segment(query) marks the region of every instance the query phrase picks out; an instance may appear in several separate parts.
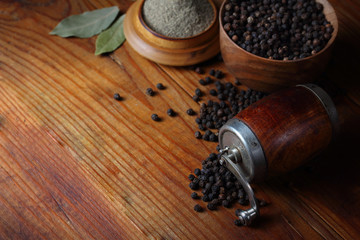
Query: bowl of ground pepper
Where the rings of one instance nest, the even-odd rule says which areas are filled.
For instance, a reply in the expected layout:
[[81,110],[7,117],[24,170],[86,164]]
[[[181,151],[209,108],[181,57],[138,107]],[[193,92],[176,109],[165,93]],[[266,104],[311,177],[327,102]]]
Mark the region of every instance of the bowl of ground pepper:
[[294,85],[316,81],[324,71],[331,57],[331,52],[338,30],[338,21],[333,7],[325,0],[263,0],[259,1],[247,0],[225,0],[222,5],[220,11],[220,46],[225,65],[231,74],[235,76],[241,83],[255,90],[269,92]]
[[124,33],[128,42],[135,51],[146,58],[158,63],[173,66],[180,66],[193,65],[209,59],[218,54],[220,50],[219,41],[219,26],[218,15],[216,7],[211,0],[190,0],[186,1],[180,0],[139,0],[134,3],[127,12],[124,22]]

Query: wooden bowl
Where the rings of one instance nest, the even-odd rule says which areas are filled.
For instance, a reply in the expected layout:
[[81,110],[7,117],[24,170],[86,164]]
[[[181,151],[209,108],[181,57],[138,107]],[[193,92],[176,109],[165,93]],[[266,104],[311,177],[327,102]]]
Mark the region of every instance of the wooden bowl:
[[331,38],[323,49],[314,55],[302,59],[285,61],[281,60],[273,60],[257,56],[243,49],[231,40],[223,28],[222,20],[224,13],[224,6],[227,1],[224,1],[220,9],[220,48],[225,65],[231,74],[238,78],[241,83],[250,88],[258,91],[271,92],[283,88],[303,83],[307,83],[315,81],[324,70],[331,57],[331,51],[338,32],[338,21],[334,10],[328,1],[324,0],[316,0],[323,5],[326,18],[332,25],[334,29]]
[[178,66],[194,65],[209,59],[214,56],[220,51],[219,40],[219,27],[218,16],[216,7],[212,1],[209,1],[213,7],[214,11],[214,19],[208,28],[197,35],[185,38],[173,38],[165,36],[155,32],[148,27],[143,19],[142,12],[142,7],[145,0],[138,0],[130,7],[126,14],[124,21],[124,32],[126,39],[133,49],[141,55],[155,62],[167,65]]

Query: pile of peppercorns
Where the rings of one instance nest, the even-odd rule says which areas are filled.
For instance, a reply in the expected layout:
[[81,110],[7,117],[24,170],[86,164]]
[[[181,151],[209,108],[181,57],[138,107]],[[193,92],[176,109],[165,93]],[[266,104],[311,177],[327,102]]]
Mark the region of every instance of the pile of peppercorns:
[[[265,94],[261,92],[248,89],[247,91],[239,89],[236,85],[240,85],[240,81],[236,80],[234,85],[230,82],[221,83],[220,79],[224,77],[223,71],[211,69],[209,73],[211,75],[199,80],[200,85],[208,85],[214,82],[215,88],[209,90],[209,95],[216,97],[219,101],[208,100],[207,103],[202,103],[200,106],[200,110],[198,116],[195,121],[198,125],[199,131],[195,131],[195,138],[206,140],[206,141],[217,142],[218,140],[217,132],[213,132],[212,130],[219,130],[226,122],[251,104],[262,98]],[[198,102],[205,94],[198,88],[197,88],[193,97],[194,101]],[[204,72],[197,68],[198,72]],[[211,76],[215,77],[217,80],[212,79]],[[205,131],[202,135],[200,131]]]
[[[208,85],[214,83],[215,88],[209,90],[209,95],[216,97],[220,101],[210,100],[201,104],[198,116],[195,121],[198,125],[199,131],[194,132],[196,138],[214,142],[218,142],[218,132],[212,132],[213,129],[219,130],[226,122],[251,104],[262,98],[266,94],[250,89],[246,90],[240,90],[237,86],[242,84],[236,79],[234,85],[230,82],[221,82],[224,75],[223,71],[211,69],[208,76],[199,80],[200,85]],[[191,197],[197,200],[201,199],[202,201],[207,203],[206,208],[212,211],[218,209],[219,205],[228,208],[237,203],[244,206],[249,204],[248,196],[240,183],[232,173],[225,167],[219,164],[220,154],[212,153],[202,162],[202,169],[196,168],[188,177],[190,181],[189,186],[193,191],[201,190],[202,196],[197,192],[192,192]],[[207,95],[197,88],[192,99],[197,102]],[[205,210],[200,204],[196,204],[193,209],[197,212],[201,212]],[[200,74],[206,73],[199,67],[195,67],[194,71]],[[240,220],[238,218],[233,222],[238,226],[242,225]],[[189,109],[188,115],[195,115],[195,110]],[[267,202],[259,201],[260,206],[265,206]],[[235,211],[236,216],[239,216],[240,208]],[[216,149],[219,153],[219,144]],[[203,131],[203,135],[200,131]]]
[[270,59],[279,60],[292,60],[301,59],[316,54],[324,48],[332,36],[333,26],[327,21],[323,12],[323,5],[313,0],[228,0],[224,7],[224,15],[222,16],[223,28],[231,39],[239,46],[249,52],[258,56]]
[[[194,174],[190,174],[188,177],[190,181],[189,187],[193,190],[197,190],[201,189],[202,197],[197,192],[193,192],[190,196],[194,199],[200,199],[205,202],[207,202],[207,208],[210,210],[215,210],[221,205],[227,208],[231,207],[235,202],[237,202],[244,206],[249,204],[248,197],[245,191],[242,186],[237,180],[235,176],[225,167],[220,165],[219,160],[220,154],[211,153],[202,163],[202,169],[197,168],[194,170]],[[200,212],[204,209],[197,203],[194,208],[195,211]]]

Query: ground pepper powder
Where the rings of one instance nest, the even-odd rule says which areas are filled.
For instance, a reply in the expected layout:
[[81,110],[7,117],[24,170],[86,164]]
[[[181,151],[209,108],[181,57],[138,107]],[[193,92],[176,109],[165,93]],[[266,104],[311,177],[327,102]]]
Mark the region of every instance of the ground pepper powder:
[[165,36],[179,38],[191,37],[200,33],[209,27],[214,18],[214,10],[208,0],[145,0],[142,11],[145,23],[154,31]]

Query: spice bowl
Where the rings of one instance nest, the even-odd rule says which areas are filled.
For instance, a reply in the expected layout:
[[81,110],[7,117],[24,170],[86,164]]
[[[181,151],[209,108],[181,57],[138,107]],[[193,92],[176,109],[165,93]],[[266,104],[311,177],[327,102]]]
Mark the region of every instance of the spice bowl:
[[182,66],[193,65],[202,62],[211,58],[220,52],[219,37],[219,23],[217,10],[215,4],[211,1],[209,1],[214,10],[214,18],[209,27],[199,34],[190,37],[182,38],[174,38],[165,36],[155,32],[144,21],[142,13],[142,8],[145,0],[139,0],[132,4],[128,10],[124,22],[124,33],[128,43],[139,54],[148,59],[161,64],[173,66]]
[[331,57],[332,50],[338,31],[338,22],[335,11],[328,1],[324,0],[315,0],[323,5],[323,12],[327,20],[332,24],[333,28],[332,36],[322,50],[310,56],[295,60],[275,60],[255,55],[238,46],[227,34],[223,26],[223,18],[225,10],[225,6],[228,1],[224,1],[221,6],[219,15],[220,29],[220,47],[222,56],[226,67],[230,73],[246,86],[257,91],[272,92],[279,89],[301,84],[313,82],[323,73]]

